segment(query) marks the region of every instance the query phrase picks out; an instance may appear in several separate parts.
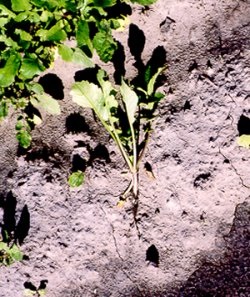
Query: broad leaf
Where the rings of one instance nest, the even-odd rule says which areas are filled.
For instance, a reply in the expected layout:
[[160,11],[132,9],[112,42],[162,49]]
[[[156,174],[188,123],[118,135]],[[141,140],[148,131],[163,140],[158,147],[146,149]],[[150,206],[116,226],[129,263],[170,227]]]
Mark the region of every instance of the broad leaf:
[[77,172],[74,172],[69,176],[68,183],[70,186],[71,187],[78,187],[82,185],[83,184],[85,175],[84,174],[82,171],[78,170]]
[[81,82],[77,82],[74,84],[70,93],[72,97],[72,100],[80,106],[86,108],[94,108],[99,105],[99,101],[101,100],[102,96],[102,92],[100,88],[96,85],[87,81],[83,81]]
[[250,135],[246,134],[241,135],[239,138],[238,136],[237,142],[239,146],[247,148],[250,148]]
[[128,119],[131,125],[134,123],[135,119],[135,114],[137,109],[138,103],[138,97],[136,93],[123,81],[122,80],[122,84],[120,88],[123,102],[124,101],[126,109],[126,114],[127,112]]
[[30,134],[27,130],[21,129],[23,130],[18,131],[16,135],[16,137],[21,147],[25,148],[25,149],[29,147],[31,143],[32,138]]
[[16,75],[19,68],[20,62],[20,56],[16,54],[11,54],[6,63],[4,67],[0,69],[0,87],[6,87],[10,85],[14,82],[15,78],[15,74]]
[[31,9],[31,4],[30,6],[29,0],[11,0],[12,6],[13,11],[19,12],[20,11],[27,11]]
[[73,50],[69,47],[63,44],[62,44],[58,46],[58,52],[62,58],[63,60],[68,62],[72,61],[73,57]]
[[23,258],[23,254],[20,250],[18,246],[15,243],[9,250],[10,257],[15,261],[21,261]]
[[105,62],[107,62],[111,60],[117,48],[117,44],[114,40],[110,32],[109,31],[105,32],[106,31],[97,32],[93,39],[93,45],[102,61]]
[[76,36],[77,43],[79,47],[86,46],[92,51],[92,44],[90,38],[90,34],[88,22],[84,20],[80,20],[77,25]]
[[27,79],[31,79],[35,77],[37,75],[41,73],[42,69],[40,68],[40,64],[38,60],[36,60],[29,58],[24,58],[22,62],[22,64],[20,70],[20,78],[25,80]]
[[30,100],[33,106],[37,108],[37,109],[41,108],[47,112],[52,115],[58,115],[61,113],[60,108],[60,106],[57,100],[53,99],[50,95],[44,93],[42,94],[37,94]]
[[72,62],[73,62],[87,68],[93,68],[95,66],[94,62],[81,50],[82,49],[76,48],[73,54],[72,58]]

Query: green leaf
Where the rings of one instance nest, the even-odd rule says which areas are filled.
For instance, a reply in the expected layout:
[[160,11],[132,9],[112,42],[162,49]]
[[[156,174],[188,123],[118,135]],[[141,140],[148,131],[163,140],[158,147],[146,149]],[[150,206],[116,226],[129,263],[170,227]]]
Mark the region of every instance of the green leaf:
[[101,100],[102,96],[102,92],[100,88],[96,85],[87,81],[83,81],[81,82],[76,82],[72,87],[70,94],[72,97],[73,102],[77,103],[80,106],[86,108],[93,108],[97,105],[99,105],[99,101]]
[[131,0],[131,2],[140,4],[146,6],[150,5],[156,2],[158,0]]
[[73,54],[72,61],[73,62],[87,68],[92,68],[96,65],[94,63],[81,49],[77,48],[76,48]]
[[87,45],[91,50],[92,46],[90,39],[90,34],[88,22],[84,20],[80,20],[77,25],[76,36],[77,43],[79,47],[81,47],[85,45]]
[[131,125],[134,123],[135,119],[135,115],[137,108],[139,99],[138,98],[137,94],[122,80],[122,84],[120,88],[123,102],[124,100],[127,115],[128,117],[128,119]]
[[27,130],[23,129],[19,131],[18,131],[16,135],[16,137],[21,147],[25,148],[26,149],[30,146],[32,138],[30,134]]
[[69,176],[68,183],[70,186],[71,187],[78,187],[82,185],[83,184],[85,175],[84,174],[82,171],[78,170],[77,172],[74,172]]
[[239,138],[238,136],[237,142],[239,146],[247,148],[250,148],[250,135],[246,134],[241,135]]
[[9,249],[9,251],[10,257],[15,261],[21,261],[23,258],[23,253],[21,252],[19,247],[15,244]]
[[166,67],[160,67],[157,71],[149,81],[148,85],[147,90],[148,95],[150,96],[152,95],[154,91],[155,83],[158,77],[165,68]]
[[16,29],[15,32],[16,34],[20,35],[20,38],[25,41],[32,41],[33,37],[28,33],[25,31],[20,29]]
[[42,69],[40,68],[40,64],[38,60],[33,59],[29,58],[24,58],[21,65],[20,72],[20,78],[24,80],[28,79],[32,79],[33,78],[37,75],[41,73]]
[[35,94],[34,96],[30,101],[32,105],[38,109],[41,108],[47,112],[52,115],[58,115],[61,113],[60,108],[60,106],[57,100],[53,99],[50,95],[44,93],[42,94]]
[[102,61],[105,62],[107,62],[111,60],[117,48],[117,44],[114,40],[109,30],[105,31],[101,31],[97,33],[96,34],[93,39],[93,45]]
[[29,90],[30,91],[35,93],[41,95],[44,93],[44,89],[43,89],[42,85],[36,82],[32,82],[32,83],[26,85]]
[[94,4],[95,6],[106,7],[110,7],[116,4],[117,0],[94,0]]
[[41,39],[43,41],[53,41],[57,42],[64,41],[66,40],[67,36],[66,32],[62,29],[64,29],[64,25],[63,21],[60,21],[58,22],[48,30],[42,29],[40,29],[37,33],[37,34]]
[[15,75],[16,75],[19,68],[20,62],[20,56],[17,54],[11,54],[6,63],[4,67],[0,69],[0,87],[6,87],[12,84],[15,80]]
[[[15,13],[10,10],[4,5],[2,4],[0,4],[0,6],[1,16],[13,18],[16,16]],[[5,4],[5,1],[0,1],[3,2]]]
[[27,11],[31,9],[31,4],[30,6],[29,0],[11,0],[12,6],[13,11],[19,12],[20,11]]
[[73,53],[74,53],[72,49],[69,47],[63,44],[62,44],[58,46],[58,52],[64,61],[71,62],[73,58]]
[[8,114],[8,106],[6,102],[5,101],[1,101],[3,102],[0,102],[0,120],[7,116]]

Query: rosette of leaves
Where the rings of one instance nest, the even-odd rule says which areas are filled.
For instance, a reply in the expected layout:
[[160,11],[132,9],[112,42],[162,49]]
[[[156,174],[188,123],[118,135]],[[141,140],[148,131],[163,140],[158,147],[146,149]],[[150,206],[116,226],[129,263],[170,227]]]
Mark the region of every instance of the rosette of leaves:
[[[31,139],[30,131],[33,125],[41,122],[41,116],[39,112],[30,114],[26,110],[39,109],[56,115],[60,113],[59,103],[44,93],[41,85],[34,83],[34,79],[53,64],[58,51],[64,60],[79,63],[84,67],[94,67],[91,57],[95,50],[105,63],[111,59],[117,46],[112,34],[112,30],[119,28],[125,16],[119,15],[113,18],[108,11],[123,2],[129,3],[129,1],[107,0],[56,0],[0,0],[0,120],[8,115],[8,109],[12,106],[19,112],[19,122],[17,126],[17,138],[21,146],[25,148],[29,147]],[[66,39],[76,39],[76,46],[70,47],[65,44]],[[154,1],[138,1],[132,1],[146,6]]]
[[152,130],[152,126],[158,104],[164,95],[155,91],[155,84],[157,78],[164,68],[159,68],[157,72],[151,77],[146,79],[147,86],[145,90],[141,88],[131,85],[123,80],[119,88],[115,88],[108,79],[104,71],[100,69],[97,75],[98,85],[87,81],[76,82],[72,87],[71,94],[73,101],[83,108],[91,108],[104,127],[115,142],[131,174],[131,181],[121,197],[123,201],[130,192],[136,202],[138,195],[138,181],[139,165],[147,146],[150,134]]

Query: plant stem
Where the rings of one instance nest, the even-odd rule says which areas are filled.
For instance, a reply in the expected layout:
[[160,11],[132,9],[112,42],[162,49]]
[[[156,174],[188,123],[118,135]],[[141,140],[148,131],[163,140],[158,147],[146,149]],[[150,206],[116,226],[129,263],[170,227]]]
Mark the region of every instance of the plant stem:
[[135,134],[134,128],[132,123],[130,123],[131,135],[132,135],[133,153],[133,169],[132,173],[133,187],[133,191],[134,199],[137,199],[138,197],[138,176],[137,159],[137,146]]

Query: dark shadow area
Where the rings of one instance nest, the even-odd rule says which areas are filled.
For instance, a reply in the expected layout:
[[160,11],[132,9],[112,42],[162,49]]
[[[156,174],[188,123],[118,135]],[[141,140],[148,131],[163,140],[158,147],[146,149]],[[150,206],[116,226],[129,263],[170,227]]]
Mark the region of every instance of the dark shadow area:
[[87,80],[87,81],[98,85],[97,76],[98,70],[101,69],[97,66],[93,67],[95,68],[87,68],[83,70],[77,71],[75,74],[74,78],[76,82],[81,82],[79,81]]
[[93,149],[95,150],[89,151],[90,155],[90,157],[87,164],[91,166],[96,159],[101,159],[105,160],[106,163],[110,163],[111,162],[108,150],[107,149],[104,145],[100,144],[99,144]]
[[2,233],[3,241],[5,242],[9,242],[14,238],[14,234],[16,225],[16,221],[15,217],[17,201],[15,197],[13,195],[11,191],[9,191],[4,201],[3,208],[4,213],[3,216]]
[[29,231],[30,225],[30,213],[29,213],[27,205],[26,204],[23,208],[19,221],[16,227],[15,236],[15,240],[21,245],[23,244],[24,240],[27,236]]
[[126,72],[125,67],[125,55],[124,48],[120,42],[117,42],[118,47],[113,56],[112,60],[111,60],[114,66],[115,70],[114,75],[114,79],[116,84],[121,84],[121,78],[124,77]]
[[18,224],[16,224],[16,209],[17,201],[12,192],[11,191],[7,194],[6,198],[1,198],[2,202],[1,207],[2,205],[3,211],[3,223],[1,223],[1,230],[3,241],[8,243],[14,240],[14,241],[19,243],[20,245],[23,244],[24,240],[28,234],[30,227],[30,216],[27,205],[24,206],[22,210]]
[[[125,16],[130,15],[132,14],[132,10],[131,6],[125,3],[118,0],[115,6],[110,6],[112,7],[106,8],[108,15],[107,19],[112,18],[118,18],[122,15]],[[95,2],[97,2],[99,1],[101,5],[100,6],[104,5],[103,4],[103,0],[99,0]]]
[[71,171],[74,172],[75,172],[79,170],[84,172],[86,169],[86,165],[87,167],[86,161],[79,155],[77,154],[73,156],[72,165]]
[[[35,115],[39,117],[41,120],[42,118],[41,114],[38,109],[36,109],[30,102],[27,107],[26,107],[24,111],[25,113],[28,117],[28,118],[33,119]],[[35,128],[35,124],[31,121],[29,121],[29,125],[32,130]]]
[[48,282],[48,280],[41,280],[39,286],[37,287],[31,282],[24,282],[24,288],[29,290],[33,292],[32,294],[31,292],[31,296],[35,295],[33,294],[38,294],[35,296],[42,296],[39,291],[41,290],[45,290],[47,286]]
[[243,135],[244,134],[250,135],[250,119],[247,117],[243,115],[242,114],[238,122],[237,129],[238,127],[239,136]]
[[67,133],[77,134],[82,132],[86,132],[89,133],[90,131],[89,127],[86,123],[84,117],[78,113],[71,113],[66,119],[66,125],[65,123]]
[[55,148],[48,146],[43,146],[42,148],[40,143],[33,143],[33,147],[28,151],[20,147],[19,147],[17,152],[17,156],[23,156],[27,162],[43,161],[47,163],[49,162],[53,164],[54,167],[61,167],[64,162],[68,162],[70,157],[70,156],[60,149],[59,148]]
[[50,95],[55,99],[60,100],[64,99],[64,87],[61,79],[55,74],[53,74],[49,73],[40,78],[38,82],[43,86],[45,92]]
[[[146,39],[143,31],[136,26],[135,24],[131,24],[129,28],[129,32],[128,45],[131,53],[134,57],[135,61],[134,66],[136,67],[138,74],[132,81],[132,84],[136,86],[143,88],[141,89],[146,89],[148,83],[152,77],[158,70],[158,69],[166,64],[166,51],[163,46],[157,46],[154,50],[149,60],[145,65],[142,59],[142,53],[145,45]],[[155,86],[155,89],[164,84],[166,80],[166,78],[162,73],[157,79]],[[116,70],[118,74],[120,72]],[[116,65],[115,66],[116,69]]]
[[145,45],[145,41],[146,41],[144,33],[137,25],[133,24],[131,24],[129,28],[129,31],[128,44],[131,54],[133,55],[135,59],[135,63],[134,65],[138,70],[139,72],[142,71],[144,72],[144,64],[143,64],[141,56]]
[[146,254],[146,261],[148,261],[155,266],[158,267],[159,263],[159,253],[156,247],[154,246],[156,245],[152,245],[147,249]]
[[236,209],[234,221],[230,233],[225,237],[226,247],[226,251],[224,255],[218,263],[205,262],[202,266],[191,275],[185,285],[181,288],[179,296],[202,297],[239,297],[237,296],[245,297],[250,296],[250,274],[249,270],[250,264],[250,206],[249,202],[245,202],[238,205]]

